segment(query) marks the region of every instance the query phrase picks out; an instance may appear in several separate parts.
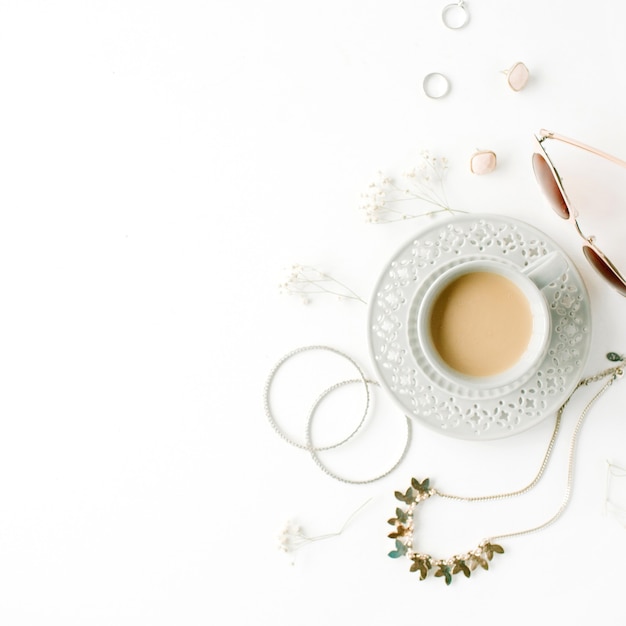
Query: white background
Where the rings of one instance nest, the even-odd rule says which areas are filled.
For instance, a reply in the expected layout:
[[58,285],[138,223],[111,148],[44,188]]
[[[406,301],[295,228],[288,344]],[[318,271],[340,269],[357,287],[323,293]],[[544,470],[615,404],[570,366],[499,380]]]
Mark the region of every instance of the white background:
[[[392,475],[368,485],[348,485],[323,474],[306,454],[277,437],[263,412],[263,387],[270,370],[285,353],[302,345],[325,344],[346,352],[374,377],[366,340],[366,305],[320,296],[306,306],[277,288],[291,263],[309,264],[328,272],[368,299],[376,278],[395,250],[431,222],[427,218],[386,225],[367,224],[357,206],[378,169],[393,175],[417,164],[424,149],[450,160],[446,188],[453,209],[513,216],[538,226],[566,250],[586,280],[593,308],[593,340],[585,374],[603,369],[608,350],[626,351],[625,300],[601,282],[583,260],[578,235],[549,209],[535,183],[530,164],[533,132],[544,126],[626,158],[624,77],[626,6],[617,0],[578,3],[564,0],[469,1],[470,23],[461,31],[446,30],[441,21],[443,1],[285,1],[4,1],[0,3],[0,428],[0,622],[4,624],[386,624],[435,622],[480,624],[624,623],[626,529],[604,510],[607,459],[626,466],[626,384],[617,385],[597,403],[580,434],[571,504],[557,523],[541,533],[510,540],[489,569],[446,586],[440,578],[420,582],[407,563],[387,558],[394,489],[407,489],[411,476],[430,477],[444,490],[479,495],[520,488],[535,475],[551,432],[552,418],[527,432],[495,442],[467,442],[440,435],[416,423],[408,457]],[[567,448],[576,417],[593,392],[589,387],[574,397],[546,477],[532,493],[515,500],[483,505],[429,503],[424,511],[424,549],[444,556],[471,547],[486,535],[540,524],[556,511],[564,494]],[[570,178],[582,216],[597,218],[597,242],[624,268],[626,176],[604,165],[583,167]],[[390,466],[403,448],[404,427],[395,405],[374,387],[372,421],[361,442],[367,451],[352,463],[349,443],[323,458],[347,476],[370,477]],[[335,381],[355,374],[330,353],[315,355],[314,370],[277,387],[277,420],[300,438],[322,369]],[[275,537],[290,516],[312,536],[338,531],[349,515],[368,501],[342,535],[286,555],[278,551]],[[445,100],[428,100],[421,91],[422,78],[433,70],[448,75],[453,89]],[[469,172],[469,158],[476,148],[497,152],[497,171],[481,178]],[[519,60],[533,75],[525,91],[513,93],[500,72]],[[355,389],[339,414],[348,426],[362,408]]]

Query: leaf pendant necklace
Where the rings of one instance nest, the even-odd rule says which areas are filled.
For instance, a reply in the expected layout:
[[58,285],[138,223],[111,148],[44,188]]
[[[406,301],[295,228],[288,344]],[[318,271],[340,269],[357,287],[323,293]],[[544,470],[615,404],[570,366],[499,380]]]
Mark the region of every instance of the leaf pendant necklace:
[[[616,380],[623,377],[624,357],[612,352],[606,356],[611,362],[620,362],[617,366],[603,371],[593,376],[581,380],[573,391],[557,412],[555,426],[540,468],[536,476],[527,486],[515,491],[487,496],[477,496],[471,497],[448,494],[433,488],[428,478],[420,481],[412,477],[411,485],[405,492],[395,491],[395,498],[404,504],[406,508],[396,507],[395,516],[387,521],[395,529],[387,536],[395,541],[395,547],[387,555],[394,559],[405,557],[411,561],[410,572],[419,572],[419,579],[424,580],[432,572],[450,585],[454,575],[461,573],[467,578],[479,567],[487,571],[495,554],[503,554],[504,550],[498,542],[503,539],[529,534],[546,528],[555,522],[565,510],[571,493],[574,455],[578,434],[586,416],[592,406],[612,385]],[[469,502],[498,500],[517,496],[526,493],[538,483],[546,468],[559,431],[563,412],[573,395],[579,388],[607,378],[608,380],[586,405],[580,415],[571,438],[568,462],[568,477],[566,491],[561,505],[555,514],[545,522],[535,527],[502,534],[483,540],[472,550],[446,558],[436,558],[414,547],[414,517],[417,507],[433,496]]]

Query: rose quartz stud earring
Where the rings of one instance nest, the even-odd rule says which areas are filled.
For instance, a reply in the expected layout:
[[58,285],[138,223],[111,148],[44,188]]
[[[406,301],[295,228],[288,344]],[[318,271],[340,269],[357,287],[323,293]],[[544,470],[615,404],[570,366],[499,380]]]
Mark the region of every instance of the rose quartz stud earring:
[[496,168],[497,162],[496,154],[492,151],[477,151],[472,156],[470,162],[470,168],[472,173],[479,175],[487,174],[491,172]]
[[525,88],[530,76],[530,73],[526,65],[521,62],[517,62],[509,69],[503,72],[507,77],[507,83],[512,90],[518,92]]

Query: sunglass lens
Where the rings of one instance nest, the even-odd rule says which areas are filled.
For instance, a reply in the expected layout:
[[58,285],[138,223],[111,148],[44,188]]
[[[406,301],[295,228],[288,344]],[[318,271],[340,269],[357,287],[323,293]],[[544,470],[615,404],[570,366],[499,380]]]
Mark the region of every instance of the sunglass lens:
[[607,262],[594,250],[588,246],[583,246],[583,251],[590,264],[598,271],[600,275],[604,277],[621,295],[626,296],[626,285]]
[[570,214],[569,210],[552,171],[544,157],[538,153],[534,153],[532,159],[533,169],[537,180],[544,193],[547,197],[556,213],[561,217],[565,219],[569,218]]

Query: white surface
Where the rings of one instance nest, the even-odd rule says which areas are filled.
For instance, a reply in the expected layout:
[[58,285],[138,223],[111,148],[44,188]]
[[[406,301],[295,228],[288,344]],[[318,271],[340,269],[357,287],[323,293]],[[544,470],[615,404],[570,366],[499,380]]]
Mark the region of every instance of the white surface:
[[[283,268],[299,261],[327,270],[367,298],[383,263],[421,225],[419,220],[385,226],[365,224],[357,209],[361,194],[379,169],[394,174],[414,164],[423,148],[449,158],[448,194],[453,208],[517,216],[543,229],[566,249],[583,273],[593,302],[594,338],[587,373],[603,368],[607,350],[626,351],[625,300],[601,283],[583,261],[578,236],[546,208],[529,167],[533,131],[545,126],[626,158],[626,131],[623,126],[626,5],[616,0],[581,3],[550,0],[468,2],[472,20],[463,31],[447,31],[440,22],[444,2],[372,1],[152,2],[4,2],[0,7],[1,119],[0,250],[2,305],[0,423],[0,621],[4,624],[388,624],[445,621],[470,624],[599,622],[622,623],[626,530],[604,512],[605,460],[626,465],[625,382],[600,400],[581,433],[571,505],[558,523],[542,533],[509,541],[490,571],[446,585],[438,578],[419,582],[406,563],[390,560],[387,518],[395,511],[394,490],[407,488],[411,476],[429,477],[444,490],[475,494],[509,490],[527,483],[538,466],[552,426],[548,422],[514,438],[491,443],[455,441],[416,426],[409,456],[395,473],[372,485],[347,485],[328,478],[303,451],[291,448],[274,433],[262,412],[262,389],[269,370],[285,351],[321,342],[346,351],[370,373],[365,336],[366,306],[321,297],[306,306],[277,292]],[[541,486],[517,501],[471,506],[429,502],[423,517],[424,549],[443,555],[468,548],[486,535],[539,523],[555,512],[563,494],[567,443],[576,416],[592,392],[588,388],[573,401],[552,464]],[[339,472],[361,477],[382,472],[400,453],[404,436],[402,418],[376,388],[374,414],[362,440],[325,456]],[[593,176],[572,175],[582,213],[596,208],[598,243],[614,246],[623,263],[625,173],[600,168]],[[312,535],[336,531],[351,512],[373,498],[341,537],[304,547],[292,560],[276,550],[275,535],[290,514]],[[319,381],[302,376],[281,387],[281,419],[299,435]],[[453,86],[447,98],[431,102],[421,92],[422,77],[433,70],[447,74]],[[476,148],[497,152],[496,172],[480,178],[469,173],[469,158]],[[520,94],[508,89],[501,71],[518,61],[527,63],[532,79]],[[345,397],[346,418],[362,399]],[[332,382],[353,372],[327,372]]]

